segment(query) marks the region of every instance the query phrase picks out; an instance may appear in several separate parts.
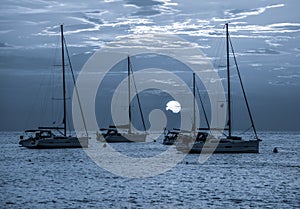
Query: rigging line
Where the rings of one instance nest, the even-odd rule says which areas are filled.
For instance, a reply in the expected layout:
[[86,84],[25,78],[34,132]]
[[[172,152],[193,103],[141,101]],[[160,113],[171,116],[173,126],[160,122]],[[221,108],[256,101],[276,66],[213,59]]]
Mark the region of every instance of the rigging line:
[[[219,41],[219,43],[218,43],[215,51],[217,52],[213,53],[217,56],[214,59],[213,66],[214,66],[218,69],[222,67],[221,62],[222,62],[224,57],[221,56],[221,52],[223,51],[224,47],[224,37],[222,37]],[[217,57],[219,57],[219,58],[217,61]]]
[[249,131],[252,127],[251,125],[250,127],[249,127],[240,134],[243,134]]
[[195,87],[196,85],[197,92],[201,105],[201,107],[203,111],[206,123],[208,128],[210,129],[210,124],[209,126],[208,118],[206,112],[204,108],[204,104],[200,94],[199,91],[199,89],[196,83]]
[[[49,90],[48,92],[47,90],[47,96],[50,97],[55,97],[58,91],[55,90],[58,90],[56,86],[57,83],[55,77],[56,76],[55,71],[55,65],[59,56],[60,42],[60,36],[56,36],[55,41],[54,39],[55,47],[50,51],[52,51],[50,58],[47,70],[47,72],[45,72],[50,74],[48,75],[46,74],[48,78],[47,86]],[[56,108],[58,107],[56,102],[54,102],[51,98],[51,101],[47,103],[50,104],[50,115],[48,114],[52,124],[57,122],[59,117],[57,117],[63,114],[58,114],[60,108]],[[44,107],[48,109],[48,106],[44,106]],[[55,32],[57,33],[60,31],[58,30]],[[49,84],[50,88],[48,86]],[[44,83],[46,82],[41,82]]]
[[132,72],[131,76],[132,75],[133,82],[136,94],[136,95],[138,102],[139,110],[141,114],[141,117],[144,130],[146,133],[146,128],[143,114],[140,101],[138,91],[137,93],[137,89],[135,81],[133,72],[132,68],[132,64],[131,62],[129,63],[130,71]]
[[222,38],[215,39],[213,42],[212,47],[213,51],[212,49],[212,55],[215,55],[215,57],[213,57],[213,59],[212,63],[215,68],[219,69],[221,66],[221,61],[223,60],[223,56],[222,58],[221,54],[224,48],[224,42],[225,44],[224,39],[226,37],[222,36],[220,37]]
[[224,131],[216,130],[217,131],[223,135],[223,136],[227,137],[228,136]]
[[74,85],[75,90],[78,102],[80,108],[80,112],[81,114],[84,127],[86,134],[86,136],[88,136],[87,127],[86,128],[86,123],[83,112],[81,102],[78,91],[74,74],[71,62],[68,50],[65,38],[64,39],[64,43],[66,50],[66,52],[68,60],[69,63],[72,76],[72,78]]
[[257,133],[255,128],[253,119],[251,113],[250,108],[246,95],[245,91],[241,77],[238,65],[237,66],[237,62],[233,47],[233,45],[230,38],[229,39],[229,40],[233,56],[237,71],[241,86],[244,98],[248,112],[251,123],[255,136],[256,139],[258,139]]
[[[60,73],[58,78],[58,75],[55,73],[57,72],[57,68],[58,58],[60,53],[59,52],[61,46],[60,45],[60,36],[57,36],[55,42],[55,44],[54,53],[50,53],[54,56],[51,58],[52,62],[50,65],[49,64],[51,75],[51,81],[50,85],[52,86],[51,91],[51,95],[54,97],[58,96],[58,92],[60,92],[60,88],[59,90],[57,86],[58,85],[57,81],[59,77],[59,80],[61,75]],[[60,121],[62,121],[64,120],[59,118],[62,116],[63,117],[62,109],[60,108],[60,104],[61,103],[57,103],[52,100],[51,101],[51,120],[55,122],[55,124],[59,123],[60,125]],[[55,32],[59,33],[59,29]],[[61,62],[61,60],[58,61]],[[60,97],[62,96],[60,95],[59,95]]]

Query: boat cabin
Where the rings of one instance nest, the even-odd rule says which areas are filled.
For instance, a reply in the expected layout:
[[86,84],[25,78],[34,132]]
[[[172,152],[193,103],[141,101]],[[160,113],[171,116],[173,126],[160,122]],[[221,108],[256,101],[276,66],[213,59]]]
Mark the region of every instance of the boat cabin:
[[104,128],[100,129],[101,133],[103,136],[103,137],[110,136],[121,136],[121,134],[120,134],[115,126],[110,126],[108,129]]
[[[42,130],[38,129],[36,130],[27,130],[24,132],[28,134],[29,135],[31,135],[29,136],[36,139],[45,138],[50,138],[54,136],[56,136],[50,131],[52,130]],[[21,136],[20,139],[23,139],[23,136]]]
[[165,138],[172,139],[178,138],[177,137],[180,132],[180,129],[177,129],[173,128],[173,130],[166,130],[165,128],[164,133]]

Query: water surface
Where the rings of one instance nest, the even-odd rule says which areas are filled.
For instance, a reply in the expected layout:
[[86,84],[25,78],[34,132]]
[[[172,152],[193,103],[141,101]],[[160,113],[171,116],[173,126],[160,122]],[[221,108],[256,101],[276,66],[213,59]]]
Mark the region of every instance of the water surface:
[[[203,164],[198,163],[199,154],[187,155],[184,160],[175,167],[167,172],[154,177],[139,179],[124,178],[111,173],[99,167],[80,149],[64,149],[34,150],[18,147],[18,132],[1,132],[0,179],[0,208],[300,208],[300,201],[299,174],[300,168],[299,157],[300,133],[278,133],[264,132],[259,134],[262,139],[260,154],[223,154],[213,155]],[[165,150],[165,146],[159,141],[139,145],[132,143],[122,145],[122,152],[136,156],[151,156]],[[275,146],[280,150],[276,155],[272,151]]]

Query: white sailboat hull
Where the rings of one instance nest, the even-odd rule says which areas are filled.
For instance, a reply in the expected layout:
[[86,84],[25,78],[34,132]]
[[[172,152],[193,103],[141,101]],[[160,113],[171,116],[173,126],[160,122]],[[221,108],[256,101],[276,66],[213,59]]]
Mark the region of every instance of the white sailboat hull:
[[243,140],[239,140],[221,139],[220,141],[218,140],[210,140],[206,142],[202,141],[188,142],[190,143],[177,142],[176,145],[176,149],[179,151],[186,153],[198,153],[196,154],[205,153],[259,153],[259,140],[248,140],[250,141]]
[[115,143],[132,142],[145,142],[146,140],[146,134],[119,134],[117,135],[111,135],[104,137],[99,137],[100,141],[110,143]]
[[175,144],[176,140],[176,138],[173,138],[169,139],[164,139],[163,142],[164,145],[171,145]]
[[43,138],[38,139],[32,138],[30,138],[22,140],[19,143],[21,146],[29,148],[35,148],[37,149],[42,148],[40,149],[47,148],[87,148],[88,146],[88,137],[68,137],[60,136],[62,137],[57,136],[59,137]]

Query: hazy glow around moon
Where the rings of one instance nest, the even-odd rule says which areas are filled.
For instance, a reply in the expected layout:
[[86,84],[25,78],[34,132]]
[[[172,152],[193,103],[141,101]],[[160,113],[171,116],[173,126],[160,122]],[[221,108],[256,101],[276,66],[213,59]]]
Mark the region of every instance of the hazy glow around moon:
[[181,111],[181,107],[180,103],[174,100],[170,101],[166,104],[166,110],[170,110],[174,113],[179,113]]

